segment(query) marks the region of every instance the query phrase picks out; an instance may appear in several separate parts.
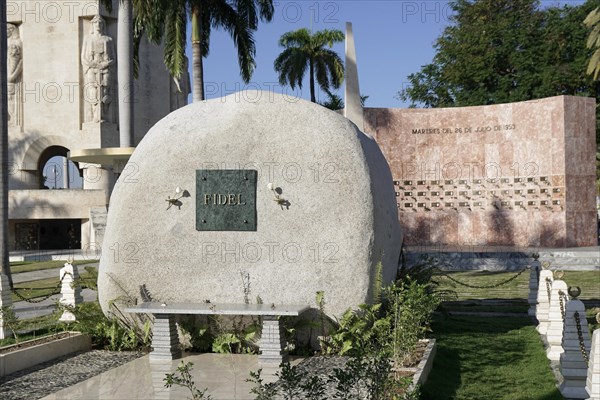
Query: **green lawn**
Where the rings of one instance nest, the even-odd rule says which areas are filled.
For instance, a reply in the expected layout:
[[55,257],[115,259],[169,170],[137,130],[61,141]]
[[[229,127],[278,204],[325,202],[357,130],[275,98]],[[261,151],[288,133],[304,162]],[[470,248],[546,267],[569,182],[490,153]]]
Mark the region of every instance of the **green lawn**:
[[563,399],[555,385],[555,381],[539,335],[528,318],[439,317],[435,318],[433,325],[433,335],[437,340],[438,347],[433,368],[426,383],[422,389],[422,400],[452,399],[457,400],[540,400]]
[[[51,278],[39,280],[23,282],[14,285],[15,289],[22,289],[18,292],[26,298],[35,298],[44,296],[56,292],[59,281],[58,275],[56,278]],[[80,273],[80,278],[84,285],[86,280],[92,278],[92,276],[89,272],[85,271]],[[13,293],[11,295],[13,302],[20,301],[22,300]],[[58,291],[60,291],[59,287]],[[33,289],[35,290],[28,290]]]
[[[44,270],[48,269],[61,268],[65,265],[65,261],[59,261],[27,262],[15,262],[11,263],[11,273],[13,274],[25,272]],[[90,264],[98,262],[98,260],[76,260],[71,264],[76,265]]]
[[[471,288],[455,283],[449,278],[439,273],[433,278],[440,283],[440,289],[454,290],[458,300],[487,298],[488,299],[527,299],[529,288],[529,271],[525,271],[515,279],[504,285],[494,288],[487,288],[483,289]],[[570,286],[579,286],[582,291],[580,299],[600,299],[600,272],[596,271],[567,271],[562,279]],[[469,272],[450,272],[444,273],[461,282],[476,286],[487,286],[501,283],[516,275],[516,272],[467,271]]]
[[445,302],[443,305],[443,310],[450,312],[454,311],[463,312],[485,312],[508,313],[528,313],[529,305],[527,301],[523,299],[516,299],[506,303],[498,304],[491,304],[475,301],[477,300],[467,300],[460,302]]

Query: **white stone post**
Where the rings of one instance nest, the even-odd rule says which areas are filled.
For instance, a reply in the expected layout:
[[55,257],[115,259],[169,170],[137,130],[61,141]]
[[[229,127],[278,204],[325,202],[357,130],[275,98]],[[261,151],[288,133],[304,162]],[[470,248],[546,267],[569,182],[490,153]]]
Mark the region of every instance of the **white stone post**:
[[181,351],[179,348],[179,340],[174,316],[170,314],[156,314],[154,317],[152,345],[153,350],[150,354],[150,362],[169,362],[175,359],[181,358]]
[[[588,369],[586,390],[587,390],[589,396],[588,400],[600,400],[600,329],[596,329],[593,334]],[[600,312],[596,317],[598,322],[600,322]]]
[[566,283],[562,280],[553,280],[549,313],[549,324],[546,336],[548,345],[547,352],[547,356],[550,360],[559,361],[560,356],[563,352],[562,344],[563,328],[564,324],[563,315],[568,297],[568,288]]
[[281,363],[287,361],[287,354],[284,349],[286,344],[285,338],[282,327],[277,316],[265,315],[263,318],[261,338],[259,344],[260,354],[258,358],[259,366],[264,367],[273,367],[277,368]]
[[537,297],[536,317],[538,321],[537,331],[542,335],[546,335],[549,323],[548,319],[550,300],[550,293],[553,280],[553,271],[544,269],[540,272],[540,276]]
[[[60,270],[60,278],[62,283],[61,290],[61,297],[60,302],[63,306],[74,307],[83,302],[83,298],[81,295],[81,286],[76,282],[79,278],[78,269],[68,262]],[[65,309],[59,321],[70,322],[77,320],[75,316],[70,310]]]
[[[7,276],[0,273],[0,307],[5,308],[12,307],[11,293]],[[5,339],[12,336],[12,331],[6,327],[3,316],[4,315],[0,314],[0,339]]]
[[531,264],[530,268],[529,287],[529,291],[528,302],[530,306],[528,312],[528,316],[534,317],[536,314],[537,299],[539,283],[539,277],[541,270],[541,265],[538,259],[535,259]]
[[585,315],[585,308],[583,304],[580,300],[574,299],[566,303],[566,314],[564,326],[562,346],[564,350],[560,357],[560,370],[564,380],[560,387],[560,391],[563,397],[571,399],[586,399],[588,396],[585,386],[587,377],[588,366],[581,349],[578,331],[574,313],[579,313],[580,327],[585,351],[589,356],[590,350],[590,341],[587,321]]
[[364,131],[364,120],[363,107],[361,103],[360,96],[359,82],[357,64],[356,52],[352,27],[352,23],[346,21],[345,54],[346,59],[345,68],[345,99],[344,116],[354,123],[362,131]]

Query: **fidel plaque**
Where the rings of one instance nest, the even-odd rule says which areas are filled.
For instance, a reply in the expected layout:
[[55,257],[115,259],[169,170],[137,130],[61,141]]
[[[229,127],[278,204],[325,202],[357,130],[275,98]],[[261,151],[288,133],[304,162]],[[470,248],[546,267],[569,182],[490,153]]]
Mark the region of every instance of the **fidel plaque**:
[[256,231],[256,194],[257,170],[196,170],[196,230],[201,231]]

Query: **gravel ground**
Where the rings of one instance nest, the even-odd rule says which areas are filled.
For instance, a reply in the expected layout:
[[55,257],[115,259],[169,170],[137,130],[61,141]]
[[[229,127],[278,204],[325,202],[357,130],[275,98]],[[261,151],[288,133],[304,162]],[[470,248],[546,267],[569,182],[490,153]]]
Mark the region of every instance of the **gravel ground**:
[[31,368],[0,378],[0,398],[8,400],[33,400],[38,399],[85,380],[111,369],[117,367],[144,355],[144,353],[136,352],[117,352],[101,350],[94,350],[68,355],[43,363]]

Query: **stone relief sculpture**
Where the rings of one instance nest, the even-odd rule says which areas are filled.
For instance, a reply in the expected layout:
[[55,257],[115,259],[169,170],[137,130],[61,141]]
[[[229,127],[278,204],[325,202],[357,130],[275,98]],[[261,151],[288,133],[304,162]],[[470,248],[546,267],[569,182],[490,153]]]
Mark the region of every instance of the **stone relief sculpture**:
[[8,108],[8,126],[18,126],[22,125],[23,119],[22,96],[22,86],[23,64],[22,52],[23,48],[18,26],[11,23],[7,23],[7,74]]
[[96,123],[101,122],[113,122],[111,84],[112,84],[111,73],[111,66],[114,62],[114,55],[112,38],[104,34],[105,23],[102,17],[97,15],[91,20],[92,27],[90,33],[85,37],[81,55],[81,62],[83,67],[84,81],[84,102],[85,106],[84,121]]

